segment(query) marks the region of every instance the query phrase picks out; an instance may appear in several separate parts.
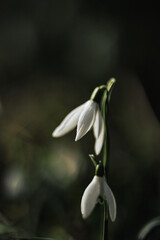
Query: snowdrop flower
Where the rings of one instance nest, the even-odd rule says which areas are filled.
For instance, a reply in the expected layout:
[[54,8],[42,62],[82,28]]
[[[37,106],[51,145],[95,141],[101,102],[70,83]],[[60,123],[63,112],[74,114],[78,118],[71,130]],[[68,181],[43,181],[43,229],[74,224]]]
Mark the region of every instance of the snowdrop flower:
[[104,175],[104,171],[102,166],[101,165],[97,165],[98,170],[96,174],[91,182],[85,190],[82,197],[81,204],[81,210],[82,216],[84,219],[88,217],[90,215],[94,208],[98,200],[99,196],[100,196],[107,201],[109,210],[110,217],[112,221],[115,221],[116,217],[116,203],[115,198],[112,192],[105,179]]
[[97,87],[93,92],[92,96],[91,97],[88,101],[71,111],[64,119],[57,128],[53,131],[52,136],[55,137],[59,137],[63,136],[72,130],[77,126],[77,131],[75,141],[77,141],[80,139],[93,127],[93,129],[95,140],[95,153],[98,155],[101,151],[103,145],[104,135],[104,123],[102,115],[99,107],[99,103],[101,99],[104,90],[104,86],[100,86],[102,87]]

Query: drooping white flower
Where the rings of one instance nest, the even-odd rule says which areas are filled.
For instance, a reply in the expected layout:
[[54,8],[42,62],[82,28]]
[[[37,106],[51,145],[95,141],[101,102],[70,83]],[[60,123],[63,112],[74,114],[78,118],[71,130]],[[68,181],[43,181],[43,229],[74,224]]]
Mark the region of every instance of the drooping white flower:
[[100,196],[107,201],[109,210],[110,217],[112,221],[115,221],[116,217],[116,203],[115,198],[113,194],[104,177],[96,176],[95,175],[93,179],[91,182],[85,190],[82,197],[81,204],[81,212],[84,219],[88,217],[90,215],[94,208],[97,202],[99,196]]
[[67,115],[57,128],[53,131],[52,136],[55,137],[60,137],[66,134],[72,130],[77,126],[77,131],[75,141],[77,141],[80,139],[93,127],[94,134],[95,138],[95,153],[98,155],[102,149],[104,137],[104,123],[102,115],[97,102],[91,99],[86,102],[73,110]]

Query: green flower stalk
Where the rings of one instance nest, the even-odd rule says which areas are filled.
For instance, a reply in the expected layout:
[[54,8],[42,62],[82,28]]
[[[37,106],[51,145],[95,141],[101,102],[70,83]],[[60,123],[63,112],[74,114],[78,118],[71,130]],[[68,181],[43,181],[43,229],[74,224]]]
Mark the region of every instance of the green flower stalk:
[[[103,156],[103,162],[105,179],[107,180],[108,178],[108,169],[110,153],[110,147],[109,128],[108,124],[109,114],[109,104],[111,96],[112,91],[115,83],[116,82],[115,78],[111,78],[107,83],[106,86],[106,90],[103,95],[101,105],[101,109],[104,122],[104,137]],[[103,227],[102,240],[108,240],[108,205],[106,201],[104,201],[104,214]]]

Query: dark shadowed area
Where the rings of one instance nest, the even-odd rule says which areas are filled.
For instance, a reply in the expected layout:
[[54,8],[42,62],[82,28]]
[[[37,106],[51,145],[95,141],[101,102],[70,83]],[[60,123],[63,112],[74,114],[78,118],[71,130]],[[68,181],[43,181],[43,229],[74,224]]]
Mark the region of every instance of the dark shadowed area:
[[108,181],[114,193],[117,203],[117,218],[115,223],[109,223],[110,240],[135,240],[140,229],[153,218],[160,216],[160,138],[159,59],[160,51],[159,12],[158,1],[145,1],[142,7],[139,3],[107,1],[69,0],[42,0],[12,1],[7,0],[0,2],[0,170],[0,239],[20,239],[31,237],[51,238],[57,240],[96,240],[100,238],[102,215],[102,208],[99,204],[87,220],[82,219],[80,209],[81,198],[84,190],[93,178],[94,168],[87,154],[93,153],[94,140],[92,130],[82,139],[75,143],[75,130],[61,138],[52,138],[52,132],[66,115],[74,108],[88,100],[94,88],[107,82],[110,77],[115,77],[117,81],[113,90],[110,105],[110,125],[111,155]]

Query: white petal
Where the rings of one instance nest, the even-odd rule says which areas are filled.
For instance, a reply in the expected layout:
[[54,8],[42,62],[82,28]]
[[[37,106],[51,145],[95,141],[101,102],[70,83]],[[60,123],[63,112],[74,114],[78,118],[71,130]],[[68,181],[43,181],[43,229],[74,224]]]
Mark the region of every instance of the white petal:
[[114,196],[110,188],[106,182],[104,178],[104,196],[106,199],[108,204],[110,216],[112,221],[115,221],[116,217],[116,201]]
[[82,197],[81,204],[81,211],[83,218],[87,218],[91,213],[95,206],[97,202],[97,199],[100,194],[101,180],[103,179],[96,176],[94,176],[93,180],[91,182],[85,190]]
[[75,128],[77,124],[79,117],[82,111],[85,106],[86,103],[85,103],[81,105],[70,112],[64,119],[57,128],[53,131],[52,136],[55,137],[60,137],[64,135]]
[[99,108],[99,106],[96,113],[95,121],[93,126],[93,130],[95,138],[98,138],[100,134],[102,126],[102,122],[103,120],[101,112]]
[[95,139],[95,146],[94,147],[96,155],[100,155],[98,154],[100,153],[103,146],[104,138],[104,126],[105,128],[104,123],[103,117],[101,120],[102,120],[101,124],[102,124],[100,133],[98,138]]
[[81,114],[80,115],[77,126],[77,132],[76,136],[75,141],[77,141],[81,138],[90,130],[93,125],[95,120],[95,116],[97,111],[98,104],[92,100],[88,100]]

